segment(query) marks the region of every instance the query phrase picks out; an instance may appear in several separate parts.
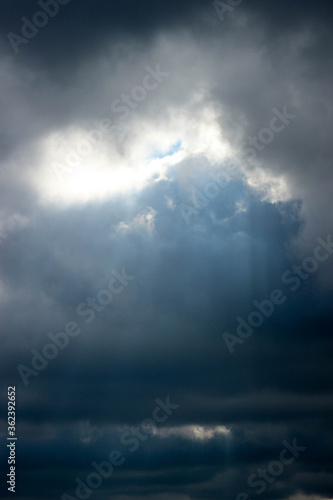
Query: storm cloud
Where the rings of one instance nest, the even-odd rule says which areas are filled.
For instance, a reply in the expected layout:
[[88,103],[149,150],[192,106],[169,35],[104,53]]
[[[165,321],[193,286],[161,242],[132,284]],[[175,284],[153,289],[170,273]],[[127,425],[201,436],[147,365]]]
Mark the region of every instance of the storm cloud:
[[46,0],[20,2],[2,1],[0,52],[1,98],[0,136],[1,198],[1,398],[1,498],[9,499],[7,429],[7,386],[16,387],[16,500],[65,498],[188,500],[212,499],[241,500],[264,498],[296,500],[330,499],[333,491],[332,432],[332,300],[333,296],[332,159],[333,108],[332,89],[332,6],[327,2],[219,1],[103,2]]

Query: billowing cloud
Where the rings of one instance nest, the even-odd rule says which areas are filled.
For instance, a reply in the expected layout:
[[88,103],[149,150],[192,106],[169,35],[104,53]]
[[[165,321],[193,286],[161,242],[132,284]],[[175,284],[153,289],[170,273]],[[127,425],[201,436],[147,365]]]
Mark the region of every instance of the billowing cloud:
[[[207,498],[254,499],[264,489],[266,498],[297,500],[330,499],[333,485],[331,414],[332,410],[331,325],[333,237],[332,232],[332,10],[328,2],[202,2],[87,2],[47,0],[23,3],[5,0],[1,21],[1,173],[0,245],[2,250],[0,291],[2,327],[2,407],[7,409],[7,387],[15,385],[17,402],[16,499],[89,498],[196,500]],[[3,447],[1,472],[8,474],[7,452]],[[12,494],[3,483],[1,497],[7,500]]]

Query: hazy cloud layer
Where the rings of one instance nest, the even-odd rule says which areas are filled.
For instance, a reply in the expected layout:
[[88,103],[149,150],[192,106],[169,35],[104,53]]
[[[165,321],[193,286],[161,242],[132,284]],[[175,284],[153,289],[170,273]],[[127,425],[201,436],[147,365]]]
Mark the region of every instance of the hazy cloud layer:
[[[30,21],[41,8],[37,2],[3,1],[1,21],[1,232],[2,269],[0,285],[2,329],[2,409],[7,405],[6,386],[17,386],[17,499],[75,497],[76,477],[84,481],[93,470],[92,462],[106,461],[113,450],[119,450],[125,459],[90,497],[94,498],[180,500],[257,498],[259,487],[248,483],[261,467],[273,472],[265,483],[265,498],[300,500],[327,499],[333,495],[331,346],[333,256],[332,237],[332,9],[328,2],[231,2],[222,22],[211,2],[71,2],[63,3],[43,28],[14,49],[7,33],[22,36],[23,15]],[[153,418],[157,398],[164,403],[167,397],[178,407],[153,427],[134,434],[144,419]],[[285,441],[292,446],[293,440],[305,448],[276,475],[270,462],[278,460]],[[6,446],[1,448],[3,478],[8,471]],[[4,480],[1,498],[11,498]],[[4,415],[2,437],[7,438],[7,423]],[[60,344],[47,350],[54,337]],[[48,361],[41,361],[40,354],[50,353]]]

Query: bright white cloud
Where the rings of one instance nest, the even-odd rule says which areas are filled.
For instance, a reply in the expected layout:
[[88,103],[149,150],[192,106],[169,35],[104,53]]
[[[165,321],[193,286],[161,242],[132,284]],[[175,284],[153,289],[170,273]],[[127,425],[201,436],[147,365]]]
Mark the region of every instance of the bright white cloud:
[[[30,175],[30,180],[43,202],[72,204],[98,200],[143,189],[147,184],[168,179],[168,169],[178,164],[180,169],[183,161],[187,159],[204,158],[208,164],[223,161],[230,153],[230,146],[221,136],[217,113],[209,104],[199,103],[197,113],[190,115],[190,108],[177,109],[170,107],[164,118],[143,118],[140,123],[135,118],[122,126],[122,139],[110,132],[97,139],[87,137],[87,128],[75,126],[53,132],[41,138],[35,149],[39,152],[32,158],[26,157],[26,165]],[[194,94],[192,101],[198,100],[198,96]]]

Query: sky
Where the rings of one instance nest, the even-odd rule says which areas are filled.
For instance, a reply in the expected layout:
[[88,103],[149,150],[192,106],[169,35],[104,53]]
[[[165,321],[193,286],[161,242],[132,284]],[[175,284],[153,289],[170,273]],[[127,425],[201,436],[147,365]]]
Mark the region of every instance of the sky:
[[111,500],[333,500],[332,366],[333,230],[332,224],[333,34],[332,4],[326,1],[220,0],[101,1],[75,0],[2,0],[0,22],[0,133],[1,203],[0,212],[1,394],[1,498],[21,500]]

